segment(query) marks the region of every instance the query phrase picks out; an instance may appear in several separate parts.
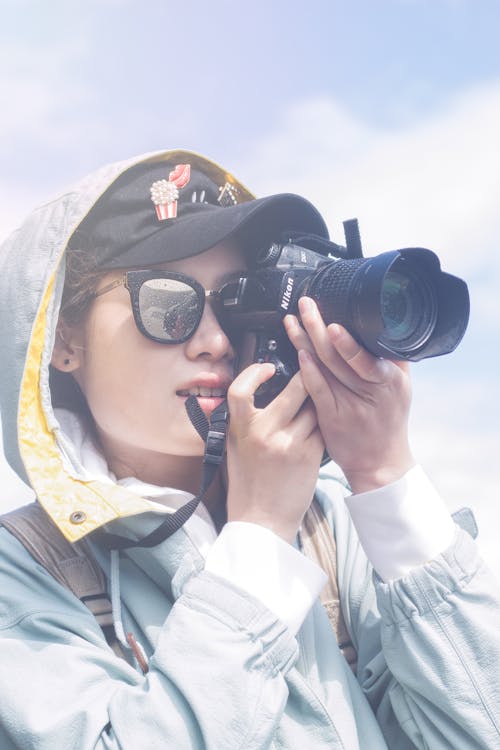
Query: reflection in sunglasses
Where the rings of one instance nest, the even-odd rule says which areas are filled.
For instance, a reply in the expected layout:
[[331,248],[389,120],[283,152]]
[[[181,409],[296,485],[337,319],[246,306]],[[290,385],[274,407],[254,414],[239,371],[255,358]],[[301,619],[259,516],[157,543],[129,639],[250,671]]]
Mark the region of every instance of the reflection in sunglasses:
[[155,279],[145,282],[141,287],[139,297],[139,310],[142,322],[146,330],[150,335],[167,340],[176,341],[188,335],[194,330],[201,315],[200,300],[195,290],[183,282],[170,279]]

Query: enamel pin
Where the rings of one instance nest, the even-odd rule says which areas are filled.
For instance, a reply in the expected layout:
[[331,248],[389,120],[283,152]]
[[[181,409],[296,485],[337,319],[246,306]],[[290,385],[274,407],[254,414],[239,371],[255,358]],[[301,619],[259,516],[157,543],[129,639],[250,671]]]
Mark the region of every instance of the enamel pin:
[[150,187],[151,198],[155,206],[156,214],[159,221],[177,217],[177,203],[179,196],[179,190],[186,186],[190,179],[190,164],[177,164],[169,175],[168,181],[164,179],[154,182]]
[[238,189],[234,185],[227,181],[224,186],[219,189],[218,203],[224,207],[235,205],[238,203]]

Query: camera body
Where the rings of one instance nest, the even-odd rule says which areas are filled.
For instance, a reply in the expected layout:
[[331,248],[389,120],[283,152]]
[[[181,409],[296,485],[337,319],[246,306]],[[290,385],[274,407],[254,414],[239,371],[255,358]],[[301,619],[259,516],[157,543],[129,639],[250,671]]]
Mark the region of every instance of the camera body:
[[346,327],[356,340],[376,356],[393,359],[415,361],[444,354],[454,350],[464,335],[469,318],[469,296],[465,281],[441,271],[439,259],[432,251],[422,248],[409,248],[388,252],[369,258],[363,258],[356,219],[344,223],[347,242],[346,247],[312,236],[293,237],[282,243],[275,243],[257,254],[254,267],[236,281],[228,283],[221,291],[222,318],[228,330],[237,335],[241,370],[253,362],[272,362],[277,372],[256,394],[255,405],[264,406],[278,394],[298,369],[297,355],[287,336],[282,323],[284,316],[289,313],[298,314],[298,299],[305,294],[315,300],[326,324],[337,322]]

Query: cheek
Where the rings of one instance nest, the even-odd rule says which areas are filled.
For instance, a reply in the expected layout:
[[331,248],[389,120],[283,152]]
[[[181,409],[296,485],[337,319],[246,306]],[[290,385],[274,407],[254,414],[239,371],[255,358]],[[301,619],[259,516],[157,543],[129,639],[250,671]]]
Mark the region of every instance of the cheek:
[[182,401],[174,394],[182,373],[182,350],[176,347],[166,347],[150,342],[137,330],[133,321],[128,319],[119,320],[115,317],[109,326],[98,325],[99,320],[89,326],[84,363],[80,376],[80,385],[85,394],[90,409],[99,428],[108,434],[142,445],[163,449],[167,440],[185,423],[187,429],[191,429]]
[[109,429],[114,422],[118,424],[127,420],[135,410],[133,405],[138,393],[139,380],[134,365],[134,358],[130,349],[113,346],[112,341],[107,348],[104,340],[101,346],[92,349],[86,360],[83,376],[83,389],[91,411],[98,425],[104,429]]
[[80,385],[85,394],[96,419],[98,415],[94,413],[94,404],[102,408],[109,404],[110,409],[132,397],[138,390],[142,371],[144,377],[148,370],[141,334],[137,331],[131,315],[127,309],[111,305],[104,309],[105,315],[96,314],[88,320],[85,339],[85,351],[80,376]]

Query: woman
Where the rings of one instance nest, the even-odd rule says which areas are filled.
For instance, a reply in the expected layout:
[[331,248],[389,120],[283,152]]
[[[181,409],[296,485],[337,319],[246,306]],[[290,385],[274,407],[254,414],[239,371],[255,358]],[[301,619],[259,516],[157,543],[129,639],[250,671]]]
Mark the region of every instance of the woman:
[[[322,218],[308,202],[291,194],[257,200],[230,174],[198,155],[180,151],[155,154],[105,168],[59,199],[36,212],[2,249],[2,340],[9,371],[2,376],[2,412],[7,456],[22,478],[30,482],[45,512],[72,543],[85,538],[106,578],[113,606],[114,635],[107,640],[91,610],[47,572],[7,528],[0,528],[0,747],[11,749],[170,748],[490,748],[498,745],[500,712],[497,672],[500,624],[498,586],[480,563],[471,537],[456,526],[411,455],[406,433],[411,389],[406,365],[373,358],[339,325],[325,326],[312,300],[300,300],[300,318],[286,317],[285,330],[299,354],[300,370],[266,408],[255,408],[254,394],[275,372],[269,363],[255,363],[235,373],[239,341],[221,317],[217,291],[251,265],[258,249],[292,231],[328,236]],[[343,618],[358,659],[354,676],[318,597],[327,577],[300,549],[304,535],[303,520],[314,494],[335,537],[337,578]],[[193,515],[152,547],[145,540],[197,494],[202,483],[204,444],[185,410],[191,396],[208,418],[227,399],[230,414],[226,465],[217,472]],[[354,494],[350,496],[330,465],[319,470],[325,448],[341,468]]]

